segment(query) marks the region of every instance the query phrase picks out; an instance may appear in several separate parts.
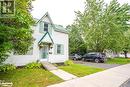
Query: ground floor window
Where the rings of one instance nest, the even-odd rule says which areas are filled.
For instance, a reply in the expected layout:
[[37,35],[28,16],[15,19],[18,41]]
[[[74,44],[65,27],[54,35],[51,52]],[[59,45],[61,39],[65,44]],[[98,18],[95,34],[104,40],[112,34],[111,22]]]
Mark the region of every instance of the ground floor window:
[[62,44],[56,44],[55,47],[55,54],[64,54],[64,45]]

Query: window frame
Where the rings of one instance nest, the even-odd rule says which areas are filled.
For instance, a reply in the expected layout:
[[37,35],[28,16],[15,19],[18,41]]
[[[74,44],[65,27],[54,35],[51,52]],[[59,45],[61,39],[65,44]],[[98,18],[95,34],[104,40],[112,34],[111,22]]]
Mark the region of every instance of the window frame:
[[44,23],[44,31],[48,32],[49,28],[49,23],[45,22]]
[[[57,55],[64,55],[64,45],[62,44],[55,44],[55,49],[54,47],[55,51],[54,53]],[[59,50],[58,46],[60,46],[60,48]],[[60,53],[58,51],[60,50]]]
[[[58,54],[62,54],[62,48],[61,44],[57,44],[57,48],[56,53]],[[59,49],[59,47],[60,47],[60,48]]]

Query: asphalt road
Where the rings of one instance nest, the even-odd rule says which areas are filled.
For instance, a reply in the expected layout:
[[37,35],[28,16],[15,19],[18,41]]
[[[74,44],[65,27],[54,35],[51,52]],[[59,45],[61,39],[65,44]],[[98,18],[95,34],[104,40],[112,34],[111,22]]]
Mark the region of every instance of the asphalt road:
[[121,86],[119,87],[130,87],[130,78],[128,81]]
[[111,64],[99,63],[88,62],[78,61],[74,61],[74,63],[79,64],[83,64],[83,65],[95,67],[107,69],[113,68],[121,65],[117,64]]
[[130,87],[130,79],[125,85],[124,87]]

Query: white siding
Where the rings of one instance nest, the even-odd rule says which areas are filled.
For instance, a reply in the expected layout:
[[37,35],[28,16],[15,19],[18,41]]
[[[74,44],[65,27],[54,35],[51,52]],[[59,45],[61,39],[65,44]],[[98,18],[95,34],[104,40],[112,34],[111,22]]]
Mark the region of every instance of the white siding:
[[[59,32],[57,32],[52,29],[52,33],[51,36],[54,42],[53,47],[49,52],[52,52],[52,54],[49,54],[49,58],[46,60],[52,63],[56,63],[63,62],[67,60],[68,60],[68,34],[63,33]],[[34,32],[33,36],[35,40],[34,42],[33,51],[33,55],[10,55],[10,57],[3,63],[8,63],[13,64],[17,66],[21,66],[26,64],[32,62],[39,60],[40,60],[40,53],[38,45],[38,43],[42,37],[43,37],[44,33],[39,33],[39,24],[37,24],[37,26],[31,28],[35,31]],[[59,55],[54,54],[54,44],[63,44],[64,46],[64,53],[63,55],[61,54],[57,54]],[[41,19],[46,22],[51,23],[49,19],[50,18],[44,17],[46,18]]]
[[38,38],[37,35],[38,30],[34,29],[36,28],[34,27],[31,28],[35,31],[34,32],[33,36],[35,39],[33,47],[33,55],[15,55],[11,54],[9,58],[4,62],[4,63],[8,64],[7,63],[16,65],[17,66],[22,66],[31,62],[37,61],[39,57],[39,49],[38,45],[37,45],[39,40],[36,38]]
[[63,44],[64,46],[64,54],[63,55],[61,54],[57,54],[59,55],[54,54],[54,47],[53,45],[52,52],[53,54],[49,56],[49,62],[54,63],[63,62],[67,60],[68,60],[68,34],[63,33],[59,32],[54,32],[53,34],[53,38],[54,44]]
[[51,23],[48,17],[46,17],[42,19],[44,22]]
[[38,49],[37,45],[35,42],[33,49],[33,55],[10,55],[10,57],[4,62],[6,63],[13,64],[17,66],[22,66],[31,62],[37,61],[38,60],[39,52],[38,54],[39,48]]

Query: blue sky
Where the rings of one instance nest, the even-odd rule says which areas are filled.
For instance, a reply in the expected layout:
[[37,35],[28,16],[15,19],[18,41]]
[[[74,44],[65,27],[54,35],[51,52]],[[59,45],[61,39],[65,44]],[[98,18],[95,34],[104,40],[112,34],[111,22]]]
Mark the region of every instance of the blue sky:
[[[84,9],[84,1],[86,0],[37,0],[33,2],[33,8],[34,6],[32,13],[33,17],[36,18],[40,19],[45,13],[45,12],[49,12],[50,15],[52,19],[55,24],[59,24],[65,26],[66,26],[73,23],[74,19],[75,19],[75,15],[74,11],[78,11],[78,10],[82,12]],[[130,0],[118,0],[121,4],[125,3],[129,3],[130,5]],[[108,3],[112,0],[105,0],[106,3]]]

